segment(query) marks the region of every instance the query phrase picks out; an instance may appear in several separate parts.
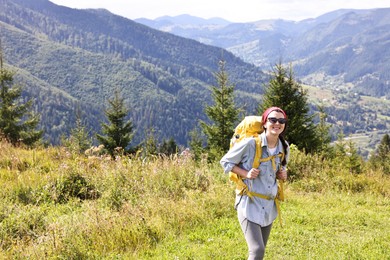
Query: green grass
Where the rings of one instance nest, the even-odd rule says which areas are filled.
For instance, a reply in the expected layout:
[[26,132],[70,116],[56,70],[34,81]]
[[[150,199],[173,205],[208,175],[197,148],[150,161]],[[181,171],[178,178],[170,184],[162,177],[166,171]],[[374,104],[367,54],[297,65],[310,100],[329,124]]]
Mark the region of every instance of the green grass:
[[[70,153],[63,148],[25,150],[0,143],[0,259],[246,259],[247,253],[246,243],[240,229],[233,206],[234,200],[233,188],[217,163],[197,162],[179,157],[163,158],[119,158],[115,161],[100,157],[88,158]],[[307,156],[293,149],[290,168],[292,179],[286,186],[286,201],[282,204],[283,228],[275,221],[266,252],[266,259],[390,259],[390,226],[388,221],[390,216],[390,175],[372,169],[368,163],[362,166],[362,174],[351,174],[342,162],[321,161],[315,156]]]
[[[284,226],[280,227],[278,221],[274,223],[266,253],[266,259],[389,259],[390,247],[390,225],[388,221],[389,217],[390,202],[388,198],[379,198],[373,195],[357,194],[349,195],[345,193],[336,194],[332,193],[327,194],[311,193],[297,193],[289,191],[287,195],[288,199],[283,205]],[[234,214],[229,213],[228,217],[212,219],[204,226],[189,230],[179,237],[167,238],[154,249],[146,254],[138,257],[145,259],[246,259],[246,244],[239,228],[238,222]]]

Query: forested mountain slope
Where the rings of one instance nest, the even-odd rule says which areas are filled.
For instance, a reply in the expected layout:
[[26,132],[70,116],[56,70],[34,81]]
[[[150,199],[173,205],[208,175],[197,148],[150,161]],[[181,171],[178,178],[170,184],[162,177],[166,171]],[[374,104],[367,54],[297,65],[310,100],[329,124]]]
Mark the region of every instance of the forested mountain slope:
[[1,38],[4,60],[16,73],[17,82],[25,87],[25,98],[35,98],[35,108],[41,115],[42,126],[45,131],[45,138],[51,143],[58,143],[61,134],[66,134],[74,126],[76,115],[80,114],[92,132],[98,132],[104,117],[104,109],[109,98],[113,97],[115,91],[119,90],[130,110],[130,119],[134,122],[136,132],[135,143],[142,141],[153,128],[158,139],[173,137],[180,144],[187,144],[188,132],[196,126],[199,119],[205,119],[204,104],[211,102],[210,86],[216,84],[214,74],[218,69],[218,62],[223,59],[231,81],[237,88],[237,101],[246,106],[247,111],[254,112],[266,78],[259,68],[244,62],[226,50],[197,42],[153,29],[130,20],[110,13],[105,10],[79,10],[58,6],[46,0],[1,0],[0,18]]
[[342,88],[346,85],[353,88],[353,91],[366,95],[390,98],[390,40],[390,8],[364,10],[342,9],[322,15],[316,18],[303,20],[298,22],[279,19],[275,20],[261,20],[248,23],[238,23],[220,24],[210,21],[206,24],[190,25],[194,18],[188,19],[185,25],[182,17],[176,22],[174,17],[158,18],[152,22],[144,19],[136,19],[155,28],[225,48],[247,61],[269,70],[270,66],[281,60],[287,64],[292,64],[296,75],[307,83],[325,88]]

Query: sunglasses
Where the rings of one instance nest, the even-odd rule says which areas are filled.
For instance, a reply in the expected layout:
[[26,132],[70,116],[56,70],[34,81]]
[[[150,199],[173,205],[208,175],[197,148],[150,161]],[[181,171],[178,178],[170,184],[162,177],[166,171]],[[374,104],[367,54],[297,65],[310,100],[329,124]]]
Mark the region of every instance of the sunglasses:
[[281,124],[285,124],[287,121],[287,119],[283,118],[281,118],[269,117],[268,120],[270,123],[275,124],[278,122]]

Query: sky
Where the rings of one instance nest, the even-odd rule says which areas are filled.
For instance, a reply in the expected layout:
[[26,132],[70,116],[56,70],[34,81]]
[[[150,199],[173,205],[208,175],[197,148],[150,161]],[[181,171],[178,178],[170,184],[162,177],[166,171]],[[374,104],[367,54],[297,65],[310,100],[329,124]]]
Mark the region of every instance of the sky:
[[390,7],[390,0],[49,0],[56,4],[78,9],[91,8],[104,8],[115,14],[131,19],[142,18],[154,19],[165,15],[172,16],[187,14],[207,19],[217,17],[225,19],[231,22],[251,22],[268,19],[279,19],[298,21],[309,18],[315,18],[325,13],[340,9],[369,9]]

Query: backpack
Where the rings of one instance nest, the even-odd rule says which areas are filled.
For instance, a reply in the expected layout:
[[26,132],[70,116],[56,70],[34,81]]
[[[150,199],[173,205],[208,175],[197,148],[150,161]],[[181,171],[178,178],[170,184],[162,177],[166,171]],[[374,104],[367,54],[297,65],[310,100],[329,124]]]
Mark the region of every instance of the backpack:
[[[262,116],[246,116],[236,127],[233,135],[230,141],[230,148],[244,139],[254,137],[256,144],[256,148],[255,157],[253,163],[252,168],[258,168],[261,162],[263,162],[271,160],[273,165],[274,169],[276,168],[274,159],[278,157],[284,160],[285,152],[265,158],[262,158],[262,144],[260,134],[264,131],[263,127]],[[269,196],[253,192],[250,191],[248,186],[244,182],[242,177],[235,173],[231,172],[229,174],[229,179],[236,184],[236,194],[241,195],[246,195],[252,199],[254,196],[269,200],[274,199],[277,207],[280,223],[282,225],[281,217],[280,212],[280,201],[284,201],[283,182],[278,180],[278,192],[276,198],[270,198]]]

